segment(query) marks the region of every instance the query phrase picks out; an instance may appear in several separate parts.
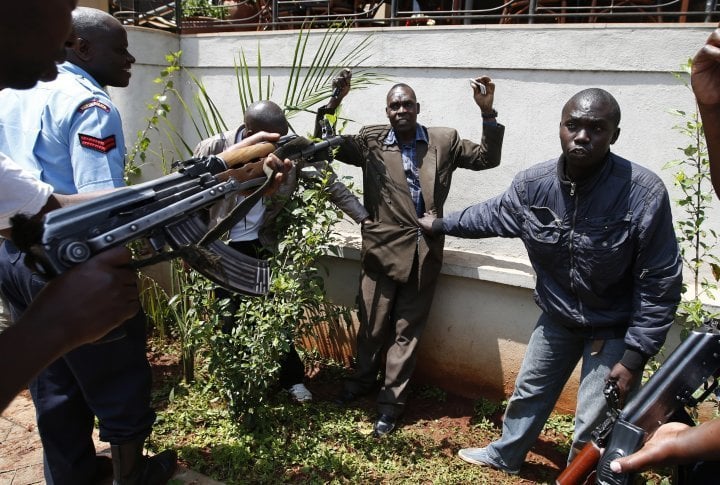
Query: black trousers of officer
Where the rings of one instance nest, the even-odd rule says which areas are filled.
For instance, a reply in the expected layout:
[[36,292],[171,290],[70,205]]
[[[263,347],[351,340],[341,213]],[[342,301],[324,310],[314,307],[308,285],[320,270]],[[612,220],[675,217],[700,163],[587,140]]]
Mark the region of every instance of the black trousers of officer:
[[[36,411],[37,424],[43,447],[46,483],[60,485],[68,484],[77,485],[92,483],[96,464],[96,453],[92,438],[94,418],[98,418],[100,439],[115,445],[146,438],[150,433],[156,415],[150,406],[151,370],[145,353],[146,345],[145,315],[141,312],[96,343],[84,345],[68,353],[44,369],[29,386]],[[13,319],[17,319],[44,285],[44,280],[24,265],[23,256],[8,240],[0,248],[0,290],[7,300]],[[57,307],[57,311],[60,315],[64,309]]]

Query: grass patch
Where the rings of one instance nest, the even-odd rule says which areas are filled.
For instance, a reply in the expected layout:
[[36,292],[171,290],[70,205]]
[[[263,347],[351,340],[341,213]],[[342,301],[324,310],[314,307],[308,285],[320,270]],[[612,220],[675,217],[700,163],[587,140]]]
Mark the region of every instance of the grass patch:
[[[453,396],[430,386],[412,387],[407,411],[396,431],[382,439],[372,438],[372,422],[376,418],[374,396],[361,399],[355,407],[337,407],[331,399],[339,389],[343,371],[323,364],[320,372],[307,384],[316,397],[312,403],[301,405],[292,402],[286,392],[280,391],[268,396],[266,419],[261,424],[232,419],[225,403],[210,391],[211,386],[183,385],[166,367],[156,383],[155,401],[159,412],[149,446],[154,451],[174,447],[187,467],[226,484],[353,484],[357,483],[420,484],[490,484],[553,483],[564,464],[573,417],[553,415],[536,447],[532,450],[519,476],[510,476],[494,470],[468,464],[456,457],[459,448],[486,445],[500,435],[502,414],[505,404],[484,399],[473,401]],[[645,484],[660,484],[664,476],[645,474]]]

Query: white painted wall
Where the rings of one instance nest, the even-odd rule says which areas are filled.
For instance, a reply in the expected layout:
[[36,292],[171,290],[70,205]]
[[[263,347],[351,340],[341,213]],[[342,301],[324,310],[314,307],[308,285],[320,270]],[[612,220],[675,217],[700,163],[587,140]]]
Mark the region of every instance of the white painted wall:
[[[346,133],[356,132],[362,124],[384,122],[384,99],[391,82],[406,82],[415,88],[422,109],[419,119],[424,124],[456,127],[463,137],[479,140],[482,123],[467,79],[484,73],[496,82],[496,107],[506,130],[502,166],[483,172],[457,171],[446,209],[454,211],[502,192],[517,171],[559,154],[558,125],[562,105],[574,93],[588,87],[602,87],[615,95],[623,111],[622,131],[613,151],[660,173],[675,199],[680,195],[672,186],[671,172],[661,169],[665,163],[680,156],[678,149],[688,141],[671,128],[679,121],[668,113],[670,109],[694,110],[693,93],[670,74],[698,50],[715,24],[605,24],[549,25],[402,27],[376,30],[357,29],[348,33],[344,45],[353,46],[372,32],[374,40],[372,55],[364,65],[390,78],[386,83],[351,93],[343,103],[343,114],[353,120]],[[521,244],[511,239],[464,240],[448,238],[448,263],[444,271],[425,338],[420,366],[435,375],[439,364],[433,353],[442,353],[447,372],[475,373],[507,389],[512,385],[517,360],[498,360],[500,354],[519,357],[537,313],[531,297],[533,276]],[[130,48],[138,59],[130,88],[111,91],[123,114],[129,144],[148,116],[144,107],[158,87],[150,82],[158,73],[166,52],[182,49],[184,65],[202,79],[214,99],[219,100],[227,122],[234,126],[242,119],[236,92],[233,64],[241,49],[252,64],[261,51],[264,74],[274,79],[274,101],[282,100],[297,34],[293,31],[198,34],[178,38],[170,34],[130,27]],[[353,303],[358,268],[352,257],[333,268],[332,296],[342,302]],[[174,120],[192,142],[196,141],[188,120],[175,111]],[[311,116],[291,120],[301,134],[312,129]],[[359,170],[341,165],[337,171],[355,177],[356,186],[362,187]],[[176,84],[187,98],[192,86],[185,76]],[[711,226],[720,231],[720,210],[710,213]],[[477,342],[494,342],[491,351],[477,349]],[[461,348],[447,350],[451,342],[461,342]],[[342,229],[357,234],[351,223]],[[321,31],[309,42],[316,45]],[[477,288],[477,292],[467,295],[467,288]]]
[[[494,170],[479,172],[457,171],[446,210],[457,210],[502,192],[517,171],[559,154],[558,125],[562,105],[573,94],[586,87],[598,86],[613,92],[623,109],[622,132],[614,148],[618,154],[651,168],[662,176],[675,198],[680,195],[672,189],[671,171],[661,170],[665,163],[681,155],[677,148],[688,142],[672,128],[679,120],[669,114],[669,109],[694,110],[693,93],[670,74],[697,51],[715,24],[606,24],[566,25],[536,25],[385,28],[380,30],[356,29],[347,34],[346,44],[352,46],[369,34],[374,33],[374,54],[365,64],[374,71],[385,74],[391,81],[362,91],[352,92],[343,103],[343,114],[353,120],[346,133],[356,132],[362,124],[384,122],[384,99],[391,82],[406,82],[415,88],[421,107],[420,121],[428,125],[456,127],[462,136],[479,140],[482,123],[467,78],[484,73],[490,75],[497,83],[496,104],[500,121],[507,126],[502,165]],[[137,132],[137,122],[147,117],[144,104],[156,86],[147,83],[156,73],[166,51],[182,48],[184,65],[203,80],[214,99],[219,100],[226,120],[232,126],[242,121],[232,67],[241,48],[251,64],[261,51],[264,73],[271,76],[275,84],[273,100],[281,101],[294,51],[296,31],[226,33],[183,36],[179,42],[169,34],[131,27],[130,44],[138,60],[130,89],[112,91],[121,102],[128,134]],[[524,258],[524,248],[516,241],[494,239],[479,241],[449,239],[448,247]],[[299,117],[292,121],[301,133],[312,129],[310,117]],[[356,177],[356,187],[363,186],[357,169],[340,165],[339,172]],[[191,141],[197,141],[187,118],[178,121]],[[187,97],[193,86],[186,79],[178,86]],[[720,220],[717,210],[711,215],[714,225]]]

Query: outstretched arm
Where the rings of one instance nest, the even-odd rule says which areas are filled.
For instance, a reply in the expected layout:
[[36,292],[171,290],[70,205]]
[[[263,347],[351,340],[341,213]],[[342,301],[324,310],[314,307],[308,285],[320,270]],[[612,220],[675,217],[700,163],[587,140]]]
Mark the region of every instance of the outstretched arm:
[[43,368],[70,350],[80,345],[98,340],[112,329],[136,314],[140,309],[136,275],[130,266],[131,255],[129,249],[118,247],[106,251],[75,267],[54,279],[42,290],[20,318],[0,335],[0,366],[6,370],[0,384],[0,410],[4,409],[19,391]]
[[639,451],[626,457],[614,460],[609,467],[616,473],[626,473],[644,470],[656,466],[693,463],[699,461],[720,461],[720,419],[716,419],[692,428],[682,423],[672,422],[662,425]]
[[695,56],[692,67],[691,82],[697,101],[704,128],[709,156],[711,177],[716,194],[720,194],[720,25],[709,37],[705,44]]

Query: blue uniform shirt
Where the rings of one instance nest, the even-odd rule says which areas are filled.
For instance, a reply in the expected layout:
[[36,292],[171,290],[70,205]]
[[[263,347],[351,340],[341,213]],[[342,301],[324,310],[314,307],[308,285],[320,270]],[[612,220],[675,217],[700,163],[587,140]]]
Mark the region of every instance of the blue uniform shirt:
[[125,147],[120,114],[105,91],[87,72],[71,63],[66,62],[58,67],[59,74],[55,81],[41,82],[31,90],[13,90],[7,89],[0,91],[0,150],[39,179],[53,186],[56,193],[70,194],[123,186]]

